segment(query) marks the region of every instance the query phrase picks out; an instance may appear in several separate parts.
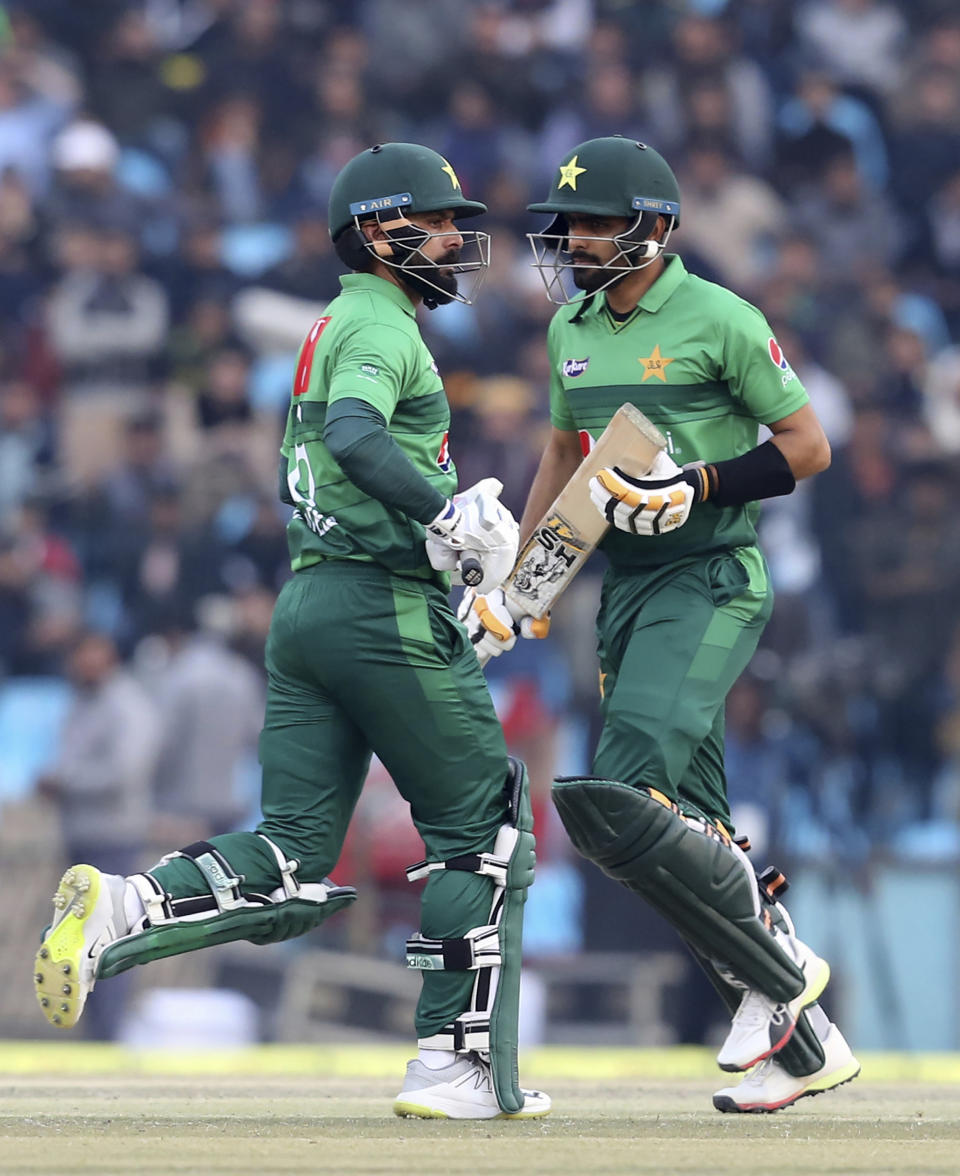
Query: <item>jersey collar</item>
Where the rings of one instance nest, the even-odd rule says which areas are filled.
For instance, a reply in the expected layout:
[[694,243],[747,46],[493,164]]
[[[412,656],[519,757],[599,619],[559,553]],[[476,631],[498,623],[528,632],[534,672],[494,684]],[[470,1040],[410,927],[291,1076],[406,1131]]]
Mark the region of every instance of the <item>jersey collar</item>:
[[[653,314],[661,309],[688,275],[679,254],[666,255],[664,269],[662,273],[641,298],[637,305],[639,309]],[[595,310],[599,311],[606,303],[606,295],[604,301]]]
[[344,293],[363,291],[386,298],[406,313],[411,317],[416,318],[414,305],[403,291],[393,283],[376,275],[367,273],[353,273],[345,275],[341,275],[339,280]]
[[669,299],[687,276],[687,272],[679,255],[674,254],[666,256],[664,270],[639,301],[638,305],[641,309],[655,314]]

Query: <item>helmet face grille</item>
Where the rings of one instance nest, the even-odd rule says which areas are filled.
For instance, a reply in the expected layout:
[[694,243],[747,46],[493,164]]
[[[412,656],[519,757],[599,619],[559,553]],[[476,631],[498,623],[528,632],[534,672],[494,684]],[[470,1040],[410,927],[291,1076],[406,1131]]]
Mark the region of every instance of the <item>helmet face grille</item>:
[[[674,226],[670,223],[659,242],[649,238],[659,214],[645,212],[638,215],[624,232],[613,236],[591,236],[590,240],[614,244],[616,252],[608,261],[599,265],[575,261],[569,249],[569,234],[565,217],[560,213],[544,233],[527,233],[534,257],[532,264],[542,279],[548,299],[556,305],[579,303],[608,288],[627,275],[652,264],[665,250]],[[606,281],[586,287],[577,283],[577,273],[607,273]]]
[[[384,231],[385,239],[369,240],[363,232],[359,216],[355,217],[354,231],[347,229],[361,251],[350,255],[364,264],[350,267],[369,269],[371,261],[378,261],[396,273],[397,277],[419,295],[429,309],[454,301],[469,305],[475,300],[489,267],[491,240],[489,233],[476,230],[456,230],[461,243],[453,250],[445,250],[436,261],[423,252],[429,242],[451,237],[450,232],[433,232],[402,216],[375,214]],[[466,290],[460,289],[463,278],[469,279]]]

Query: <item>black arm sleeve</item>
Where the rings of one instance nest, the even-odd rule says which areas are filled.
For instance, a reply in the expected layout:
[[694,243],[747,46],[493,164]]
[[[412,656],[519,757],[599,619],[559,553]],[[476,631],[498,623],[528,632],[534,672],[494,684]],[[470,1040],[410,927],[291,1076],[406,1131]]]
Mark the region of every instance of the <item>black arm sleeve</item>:
[[420,474],[387,430],[385,417],[375,408],[359,398],[344,398],[333,403],[328,409],[322,440],[349,480],[364,493],[422,523],[431,522],[445,506],[447,499]]
[[718,506],[733,506],[772,497],[790,494],[796,486],[796,479],[785,456],[771,439],[737,458],[710,464],[706,467],[710,481],[710,491],[706,497]]

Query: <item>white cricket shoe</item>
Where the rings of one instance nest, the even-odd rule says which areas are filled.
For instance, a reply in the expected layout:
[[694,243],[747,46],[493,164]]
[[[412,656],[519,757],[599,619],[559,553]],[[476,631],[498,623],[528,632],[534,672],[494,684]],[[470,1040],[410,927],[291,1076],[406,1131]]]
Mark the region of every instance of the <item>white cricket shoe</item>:
[[490,1065],[472,1051],[444,1068],[432,1070],[417,1059],[408,1062],[403,1088],[393,1105],[395,1115],[407,1117],[463,1119],[517,1119],[543,1117],[551,1111],[551,1098],[540,1091],[523,1090],[524,1104],[520,1111],[509,1113],[501,1110],[494,1093]]
[[753,989],[746,992],[734,1017],[730,1031],[717,1057],[720,1068],[726,1071],[745,1071],[785,1046],[795,1029],[797,1018],[804,1008],[818,999],[829,981],[830,966],[801,941],[793,937],[779,936],[778,940],[783,944],[787,941],[789,948],[805,977],[805,985],[802,991],[789,1002],[778,1002]]
[[816,1095],[836,1088],[853,1080],[860,1072],[860,1065],[837,1026],[831,1022],[826,1037],[822,1043],[825,1055],[824,1065],[812,1074],[799,1077],[789,1076],[775,1056],[762,1062],[737,1085],[719,1090],[713,1097],[713,1107],[722,1112],[747,1113],[770,1113],[788,1106],[802,1098]]
[[38,999],[44,1014],[51,1024],[61,1028],[72,1028],[80,1018],[87,996],[95,984],[97,961],[104,948],[127,932],[127,921],[124,912],[125,879],[121,876],[102,873],[93,866],[81,864],[70,867],[63,875],[53,899],[54,915],[52,924],[46,931],[35,961],[34,981]]

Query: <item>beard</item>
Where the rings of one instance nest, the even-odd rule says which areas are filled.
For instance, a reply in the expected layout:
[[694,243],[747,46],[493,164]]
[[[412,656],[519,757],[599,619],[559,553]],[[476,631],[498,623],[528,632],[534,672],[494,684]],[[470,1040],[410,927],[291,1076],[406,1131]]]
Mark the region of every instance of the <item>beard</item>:
[[[615,285],[625,277],[629,271],[625,270],[620,273],[611,282],[611,269],[604,267],[599,258],[593,255],[581,253],[571,254],[571,261],[575,267],[571,271],[574,284],[579,289],[587,293],[593,293],[601,287],[609,288]],[[585,265],[591,268],[578,268]]]
[[[421,271],[400,267],[400,277],[410,288],[423,298],[425,304],[429,309],[452,302],[458,291],[458,279],[454,267],[459,260],[460,249],[449,249],[437,260],[432,262],[433,268],[424,275]],[[411,253],[411,258],[416,259],[414,263],[423,265],[423,254]]]

